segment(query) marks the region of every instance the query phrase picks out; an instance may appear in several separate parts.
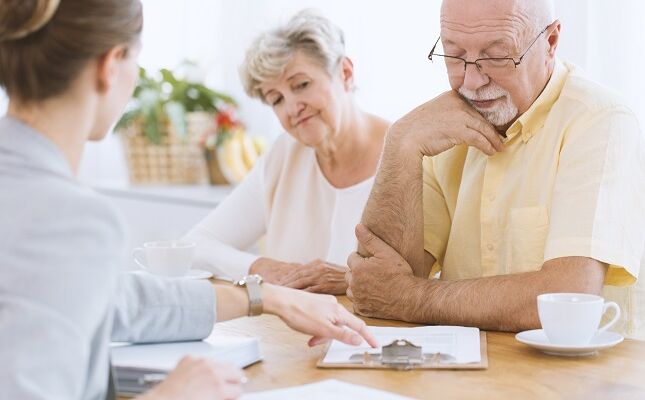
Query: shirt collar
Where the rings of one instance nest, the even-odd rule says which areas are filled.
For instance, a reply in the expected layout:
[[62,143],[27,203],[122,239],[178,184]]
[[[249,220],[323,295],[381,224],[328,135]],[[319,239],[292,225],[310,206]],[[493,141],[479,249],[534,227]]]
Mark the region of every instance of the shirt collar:
[[542,92],[529,108],[526,112],[525,112],[507,129],[505,142],[507,142],[515,136],[519,134],[524,143],[528,142],[537,131],[542,128],[547,117],[552,107],[558,99],[565,82],[569,71],[562,61],[556,58],[553,72],[547,84]]
[[9,116],[5,116],[0,119],[0,153],[9,154],[20,160],[26,165],[33,167],[38,167],[63,176],[73,178],[73,173],[69,164],[57,146],[45,136],[19,120]]

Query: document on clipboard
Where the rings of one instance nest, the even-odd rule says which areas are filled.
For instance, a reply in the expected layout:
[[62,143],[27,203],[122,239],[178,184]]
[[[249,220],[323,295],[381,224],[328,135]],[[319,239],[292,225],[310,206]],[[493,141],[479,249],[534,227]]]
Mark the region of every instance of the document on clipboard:
[[484,369],[488,367],[486,339],[485,333],[476,328],[456,326],[425,326],[409,328],[387,327],[369,327],[382,347],[377,350],[364,343],[360,346],[350,346],[334,340],[328,347],[324,355],[316,365],[321,368],[374,368],[381,369],[385,368],[402,369]]

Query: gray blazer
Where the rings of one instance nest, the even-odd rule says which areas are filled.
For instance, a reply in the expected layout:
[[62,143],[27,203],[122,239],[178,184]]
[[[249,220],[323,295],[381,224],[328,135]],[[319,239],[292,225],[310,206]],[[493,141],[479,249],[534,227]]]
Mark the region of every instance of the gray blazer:
[[78,183],[58,148],[44,136],[14,119],[5,116],[0,122],[0,399],[104,399],[107,393],[109,365],[109,344],[111,339],[117,341],[147,342],[198,339],[208,336],[215,319],[215,299],[213,287],[207,281],[168,280],[135,274],[119,273],[124,261],[124,229],[115,210],[105,199]]

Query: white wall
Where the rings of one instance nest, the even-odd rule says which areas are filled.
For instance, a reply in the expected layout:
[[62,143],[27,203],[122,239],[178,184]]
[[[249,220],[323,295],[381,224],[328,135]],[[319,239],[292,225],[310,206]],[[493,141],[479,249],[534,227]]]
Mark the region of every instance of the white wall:
[[[241,103],[241,115],[252,134],[273,138],[282,130],[269,109],[257,101],[246,98],[238,78],[237,69],[250,42],[258,33],[287,20],[294,12],[307,7],[317,8],[345,31],[348,55],[354,60],[358,85],[357,98],[364,109],[394,120],[420,103],[435,96],[448,88],[443,66],[428,63],[426,56],[439,31],[439,14],[440,0],[234,0],[143,0],[145,17],[141,65],[150,69],[175,66],[185,59],[197,61],[202,67],[207,83],[234,96]],[[595,0],[556,0],[557,13],[563,23],[560,57],[578,64],[594,79],[618,91],[641,118],[641,122],[645,127],[645,99],[640,93],[645,87],[645,79],[640,72],[645,68],[645,40],[641,31],[642,19],[645,14],[645,0],[623,0],[615,2]],[[87,179],[126,179],[125,166],[118,141],[112,137],[100,144],[89,144],[81,169],[81,176]]]

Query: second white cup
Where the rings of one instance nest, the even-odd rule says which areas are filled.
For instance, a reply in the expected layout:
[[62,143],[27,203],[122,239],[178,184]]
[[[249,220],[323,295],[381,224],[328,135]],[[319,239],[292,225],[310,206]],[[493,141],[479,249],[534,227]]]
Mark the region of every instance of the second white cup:
[[160,241],[146,242],[142,246],[134,249],[132,255],[136,264],[146,271],[155,274],[171,277],[180,277],[185,275],[191,267],[193,261],[196,244],[191,242],[177,241]]
[[[608,329],[617,322],[621,314],[619,306],[613,302],[605,302],[602,297],[590,294],[570,293],[550,293],[537,296],[538,315],[543,329],[550,342],[557,345],[588,345],[595,335]],[[614,309],[615,314],[611,321],[600,327],[599,326],[602,317],[609,308]]]

